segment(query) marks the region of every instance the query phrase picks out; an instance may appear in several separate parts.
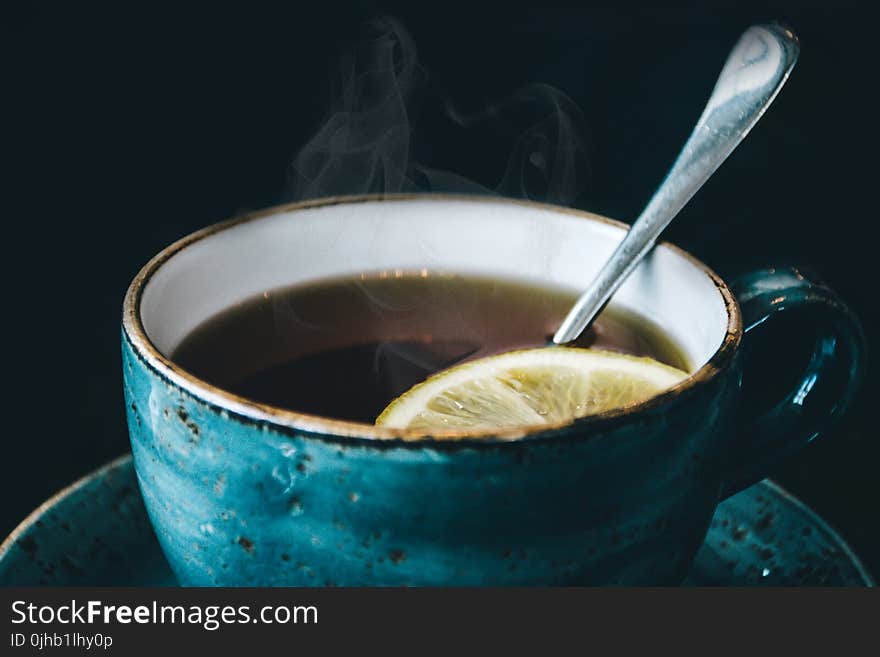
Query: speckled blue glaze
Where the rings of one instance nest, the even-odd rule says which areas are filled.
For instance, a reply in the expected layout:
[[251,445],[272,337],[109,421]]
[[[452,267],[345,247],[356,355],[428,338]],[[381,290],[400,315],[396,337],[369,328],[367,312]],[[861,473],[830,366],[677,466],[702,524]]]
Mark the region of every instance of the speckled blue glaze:
[[[0,586],[173,586],[177,583],[159,547],[142,502],[130,456],[124,456],[71,485],[33,512],[0,546]],[[686,578],[686,586],[873,586],[872,578],[839,535],[799,501],[769,481],[761,482],[719,504],[706,537]]]
[[[816,316],[802,325],[818,333],[817,349],[799,386],[766,415],[754,419],[737,410],[743,363],[737,336],[713,363],[714,372],[706,380],[633,413],[577,422],[561,429],[513,441],[401,441],[352,438],[294,429],[266,420],[258,421],[214,404],[163,376],[135,347],[130,335],[123,330],[123,366],[130,438],[139,485],[159,541],[177,578],[185,585],[395,585],[674,584],[682,581],[703,539],[720,498],[760,478],[765,464],[807,441],[844,409],[861,374],[862,340],[858,324],[832,293],[792,271],[768,271],[754,275],[739,286],[746,328],[757,326],[781,309],[807,310]],[[772,363],[749,363],[755,374],[772,373]],[[755,438],[772,434],[773,443],[756,447]]]
[[193,585],[399,585],[480,584],[676,582],[682,578],[704,535],[719,495],[720,477],[712,471],[713,453],[705,438],[729,408],[737,379],[734,374],[690,399],[681,399],[679,413],[661,407],[633,422],[622,422],[587,441],[576,435],[470,447],[335,440],[303,432],[288,432],[214,408],[157,376],[125,343],[124,357],[131,444],[145,502],[170,565],[183,583]]
[[75,482],[46,501],[25,519],[0,546],[0,586],[172,586],[176,582],[156,541],[138,489],[130,455],[126,454]]
[[[627,227],[597,215],[522,201],[466,196],[331,197],[269,209],[194,233],[159,253],[135,278],[124,301],[122,345],[124,384],[134,464],[147,510],[172,569],[184,585],[403,585],[668,584],[681,582],[706,532],[718,501],[764,476],[769,465],[811,440],[845,409],[862,374],[863,340],[858,323],[832,292],[794,270],[760,271],[738,283],[736,293],[704,265],[669,244],[661,244],[618,292],[619,298],[668,327],[699,366],[686,380],[646,402],[551,427],[510,429],[458,440],[439,440],[397,430],[304,415],[239,398],[179,368],[171,356],[185,334],[213,315],[258,293],[323,277],[409,271],[483,274],[580,286],[585,267],[619,242]],[[798,313],[797,328],[816,342],[803,377],[764,415],[738,405],[743,390],[790,379],[790,372],[777,373],[775,358],[754,353],[750,333],[774,326],[779,311]]]

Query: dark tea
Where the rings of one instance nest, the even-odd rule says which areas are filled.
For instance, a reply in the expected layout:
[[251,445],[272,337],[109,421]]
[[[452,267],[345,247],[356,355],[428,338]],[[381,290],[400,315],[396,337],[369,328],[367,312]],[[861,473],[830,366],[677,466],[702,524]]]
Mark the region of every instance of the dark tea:
[[[544,346],[576,299],[570,291],[515,281],[423,272],[395,272],[364,275],[272,290],[238,304],[198,326],[175,351],[172,358],[191,373],[219,387],[252,400],[299,412],[371,423],[390,401],[435,372],[460,362],[518,348]],[[609,306],[577,344],[649,357],[684,370],[689,366],[680,349],[655,324],[631,312]]]

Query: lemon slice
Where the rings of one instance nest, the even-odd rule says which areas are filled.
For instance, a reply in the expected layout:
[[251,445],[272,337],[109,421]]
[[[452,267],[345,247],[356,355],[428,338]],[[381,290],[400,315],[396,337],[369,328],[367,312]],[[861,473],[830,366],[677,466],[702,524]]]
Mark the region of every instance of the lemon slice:
[[602,350],[561,347],[550,347],[515,351],[468,362],[437,373],[391,402],[375,421],[380,426],[440,433],[478,431],[502,427],[550,424],[601,412],[643,401],[676,384],[689,375],[685,372],[646,357],[636,357]]

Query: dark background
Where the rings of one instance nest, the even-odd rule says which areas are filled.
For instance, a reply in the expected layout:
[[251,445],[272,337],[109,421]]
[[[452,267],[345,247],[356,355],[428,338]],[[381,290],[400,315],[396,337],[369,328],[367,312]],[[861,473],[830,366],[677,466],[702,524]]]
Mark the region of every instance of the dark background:
[[[625,220],[634,218],[664,174],[698,116],[730,47],[748,24],[777,17],[792,26],[801,38],[801,59],[786,88],[760,124],[680,216],[666,235],[727,277],[753,266],[788,263],[808,266],[840,292],[862,318],[870,346],[877,345],[875,223],[876,174],[874,21],[860,9],[779,6],[619,11],[567,8],[448,9],[361,3],[267,13],[239,12],[195,14],[32,12],[6,17],[4,31],[7,187],[3,231],[5,370],[7,386],[0,474],[0,535],[5,535],[35,506],[63,485],[128,449],[122,401],[118,342],[121,301],[130,279],[153,254],[180,236],[244,210],[270,205],[283,198],[290,158],[316,129],[326,109],[328,75],[335,52],[354,37],[360,20],[384,11],[396,15],[411,33],[431,83],[416,148],[433,166],[456,171],[492,188],[504,165],[503,139],[460,129],[436,111],[438,97],[451,97],[470,107],[485,106],[529,82],[546,82],[567,93],[584,112],[589,169],[574,205]],[[875,573],[880,573],[878,442],[871,413],[878,388],[871,357],[867,382],[852,413],[837,430],[771,474],[837,527]]]

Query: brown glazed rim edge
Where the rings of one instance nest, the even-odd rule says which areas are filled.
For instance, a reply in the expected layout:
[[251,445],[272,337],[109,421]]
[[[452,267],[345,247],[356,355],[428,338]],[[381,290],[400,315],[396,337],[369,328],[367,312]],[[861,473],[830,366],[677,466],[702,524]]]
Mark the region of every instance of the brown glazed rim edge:
[[344,439],[392,440],[398,446],[442,446],[447,449],[454,444],[503,443],[555,433],[576,423],[581,429],[610,420],[641,413],[672,401],[684,392],[709,382],[729,363],[742,338],[742,321],[738,303],[726,283],[706,265],[684,250],[668,242],[658,243],[697,266],[710,278],[722,296],[728,317],[727,332],[719,347],[706,363],[684,380],[660,394],[643,401],[577,419],[547,425],[521,426],[476,432],[438,432],[431,434],[420,431],[382,427],[369,424],[301,413],[261,403],[230,393],[195,376],[178,366],[162,354],[147,336],[140,317],[140,306],[143,292],[150,279],[170,258],[190,245],[214,234],[240,224],[261,218],[303,209],[355,203],[433,200],[502,203],[524,206],[600,222],[627,230],[627,224],[585,211],[531,201],[501,197],[459,194],[371,194],[367,195],[328,197],[280,205],[245,214],[204,228],[179,239],[154,256],[136,275],[126,293],[123,306],[123,330],[133,349],[140,359],[164,379],[186,390],[199,399],[258,423],[267,422],[286,428],[317,435],[325,440]]

